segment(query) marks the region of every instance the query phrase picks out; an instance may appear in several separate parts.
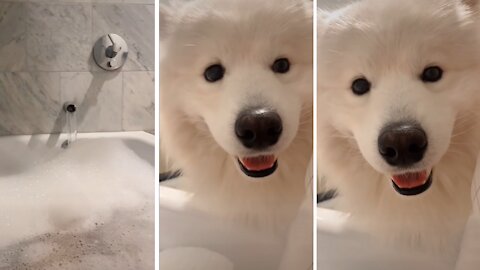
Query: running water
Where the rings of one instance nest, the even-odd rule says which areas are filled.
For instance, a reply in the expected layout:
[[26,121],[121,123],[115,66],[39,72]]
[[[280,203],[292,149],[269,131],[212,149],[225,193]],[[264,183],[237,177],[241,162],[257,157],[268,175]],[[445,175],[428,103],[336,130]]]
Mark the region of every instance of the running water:
[[68,104],[68,103],[64,105],[64,110],[66,113],[66,122],[68,130],[68,135],[67,139],[62,145],[63,148],[66,148],[77,139],[77,131],[76,110],[76,106],[73,104]]

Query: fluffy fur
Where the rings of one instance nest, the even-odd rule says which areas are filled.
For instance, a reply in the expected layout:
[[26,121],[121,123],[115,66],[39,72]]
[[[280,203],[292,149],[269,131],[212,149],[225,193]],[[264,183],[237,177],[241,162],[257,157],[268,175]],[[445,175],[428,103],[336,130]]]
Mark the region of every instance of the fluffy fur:
[[[267,1],[243,0],[195,0],[161,7],[160,130],[163,151],[176,168],[181,168],[184,174],[183,187],[193,192],[198,206],[222,215],[228,215],[245,223],[270,227],[286,223],[286,219],[292,218],[302,199],[305,192],[304,178],[308,162],[312,152],[312,8],[307,1],[295,0]],[[243,147],[235,136],[234,125],[238,113],[244,108],[259,105],[273,107],[283,120],[283,132],[278,143],[266,151],[256,152]],[[260,180],[247,177],[237,166],[236,156],[255,155],[267,153],[278,155],[278,168],[276,172]],[[226,67],[225,77],[220,81],[213,83],[206,82],[203,76],[205,68],[219,61]],[[293,66],[287,74],[274,74],[270,68],[277,57],[288,57]]]
[[[322,14],[321,19],[318,53],[319,109],[318,137],[319,165],[331,185],[339,190],[339,208],[352,213],[352,218],[370,231],[396,241],[404,241],[408,244],[429,247],[441,247],[452,239],[462,229],[471,208],[470,188],[480,141],[477,110],[480,85],[478,26],[475,1],[445,0],[438,1],[428,0],[365,0],[329,14]],[[429,146],[423,160],[406,171],[413,171],[433,167],[433,183],[429,190],[416,196],[402,196],[394,190],[390,179],[391,175],[406,172],[390,166],[382,159],[377,149],[377,139],[380,130],[385,124],[405,119],[414,120],[421,124],[427,134]],[[438,65],[444,69],[443,79],[435,83],[424,83],[418,78],[425,66]],[[360,76],[365,76],[373,83],[370,92],[362,96],[355,96],[350,89],[352,81]]]

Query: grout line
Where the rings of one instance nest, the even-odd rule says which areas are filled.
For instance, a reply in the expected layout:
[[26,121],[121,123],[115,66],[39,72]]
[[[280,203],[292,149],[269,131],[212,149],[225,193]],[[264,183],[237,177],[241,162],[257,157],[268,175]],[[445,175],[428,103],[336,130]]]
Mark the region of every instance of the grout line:
[[95,60],[93,58],[93,49],[95,45],[96,40],[94,40],[94,5],[92,2],[90,6],[91,8],[91,23],[90,42],[91,48],[88,61],[89,62],[89,66],[88,67],[89,71],[93,73],[97,67],[96,66]]
[[24,49],[26,57],[25,61],[25,65],[24,69],[28,71],[30,70],[30,56],[28,48],[29,41],[30,31],[28,20],[28,18],[30,18],[28,3],[21,3],[22,7],[24,10],[24,14],[26,14],[27,15],[23,17],[25,29],[25,40]]
[[125,101],[125,75],[123,71],[121,71],[122,81],[122,87],[121,85],[122,90],[121,99],[121,109],[120,107],[121,115],[121,130],[124,131],[125,131],[125,128],[124,123],[125,123],[124,119]]

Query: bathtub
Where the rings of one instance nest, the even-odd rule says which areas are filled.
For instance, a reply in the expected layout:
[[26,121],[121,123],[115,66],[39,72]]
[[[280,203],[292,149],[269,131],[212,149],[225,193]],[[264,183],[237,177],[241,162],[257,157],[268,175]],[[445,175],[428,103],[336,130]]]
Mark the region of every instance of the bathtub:
[[[263,231],[256,230],[227,222],[210,214],[191,206],[192,194],[178,188],[178,183],[182,178],[161,182],[159,189],[159,229],[160,265],[162,265],[162,252],[180,248],[193,248],[210,251],[230,262],[234,270],[278,270],[288,257],[288,242],[287,235],[277,235]],[[206,262],[201,258],[196,258],[195,269],[204,270],[200,265]],[[307,270],[312,268],[306,267],[296,267],[296,270]],[[226,270],[232,268],[222,268],[217,270]],[[311,261],[311,255],[306,257]],[[174,269],[188,269],[180,267]],[[188,260],[194,260],[190,256]]]
[[424,270],[428,269],[443,270],[454,270],[458,252],[454,251],[450,254],[445,254],[441,257],[432,253],[423,252],[411,250],[404,248],[388,246],[376,238],[361,231],[356,229],[349,224],[349,214],[332,209],[332,204],[324,206],[317,207],[317,269],[322,270],[400,270],[408,269],[411,270]]
[[65,149],[60,146],[67,138],[66,134],[55,135],[12,136],[0,137],[0,269],[115,269],[119,270],[134,269],[138,270],[154,269],[154,136],[144,132],[119,132],[117,133],[92,133],[78,134],[78,139]]

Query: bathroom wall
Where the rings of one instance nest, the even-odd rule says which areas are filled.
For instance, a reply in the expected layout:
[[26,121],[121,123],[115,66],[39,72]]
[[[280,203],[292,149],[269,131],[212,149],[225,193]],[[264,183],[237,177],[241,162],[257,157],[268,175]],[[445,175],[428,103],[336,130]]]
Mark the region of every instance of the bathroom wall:
[[[77,122],[79,132],[154,130],[154,0],[0,0],[0,135],[55,133],[65,131],[65,116],[61,108],[65,102],[72,101],[78,105]],[[104,71],[97,67],[91,56],[93,45],[98,38],[107,33],[115,33],[121,35],[126,41],[129,47],[128,59],[121,71],[110,72]]]
[[331,11],[337,9],[344,7],[352,3],[359,1],[360,0],[324,0],[320,1],[317,1],[317,7],[323,10]]

